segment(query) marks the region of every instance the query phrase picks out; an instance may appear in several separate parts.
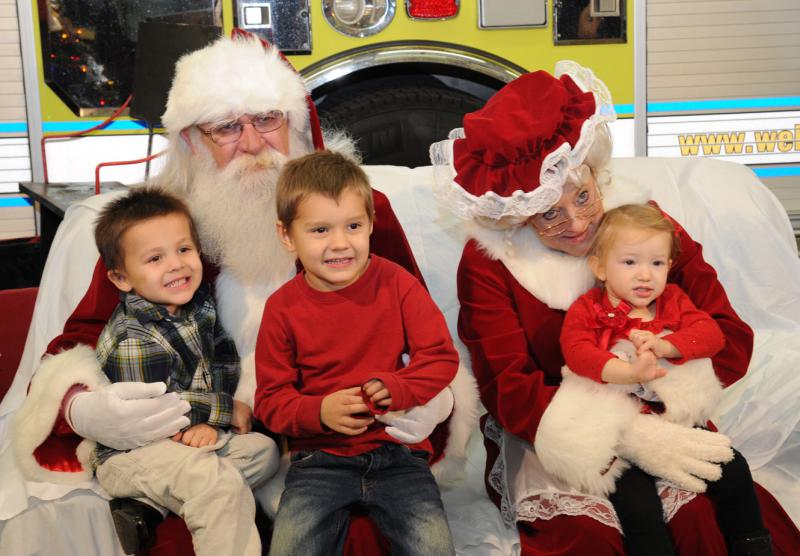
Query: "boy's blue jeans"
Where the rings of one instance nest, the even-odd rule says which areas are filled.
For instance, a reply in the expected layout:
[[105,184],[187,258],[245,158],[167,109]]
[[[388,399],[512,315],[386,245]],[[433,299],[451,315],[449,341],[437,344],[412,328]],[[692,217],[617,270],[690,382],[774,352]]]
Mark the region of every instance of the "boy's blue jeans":
[[357,456],[338,456],[319,451],[294,453],[275,521],[270,556],[322,555],[341,554],[349,523],[349,506],[355,503],[361,504],[390,542],[392,554],[415,556],[453,556],[454,548],[439,491],[428,465],[425,452],[412,452],[405,445],[389,444]]

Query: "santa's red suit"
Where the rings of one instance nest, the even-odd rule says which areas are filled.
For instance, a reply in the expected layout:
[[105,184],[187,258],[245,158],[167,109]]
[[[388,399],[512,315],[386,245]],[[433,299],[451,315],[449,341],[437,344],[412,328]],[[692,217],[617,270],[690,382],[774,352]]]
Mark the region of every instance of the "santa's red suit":
[[[54,355],[46,359],[33,376],[27,396],[18,409],[10,435],[16,467],[28,482],[28,492],[8,491],[13,503],[4,508],[4,518],[12,517],[28,507],[36,483],[65,485],[48,491],[41,500],[56,500],[70,492],[70,487],[97,489],[87,462],[89,444],[73,433],[63,416],[64,402],[78,388],[93,390],[106,385],[107,381],[97,365],[91,349],[118,301],[118,292],[108,280],[102,263],[98,262],[85,294],[67,320],[62,331],[49,344],[46,352]],[[229,41],[219,47],[205,49],[214,60],[180,61],[164,120],[172,140],[179,141],[178,132],[196,121],[205,121],[205,112],[211,105],[216,112],[207,117],[212,121],[232,113],[250,113],[259,111],[250,105],[282,108],[287,115],[293,132],[310,136],[307,144],[324,149],[316,113],[299,77],[271,51],[263,54],[249,43]],[[242,282],[233,268],[218,268],[206,263],[203,278],[214,283],[220,319],[235,341],[242,360],[242,377],[235,397],[252,405],[255,384],[254,357],[256,335],[266,298],[296,271],[293,264],[286,268],[282,280]],[[463,464],[469,432],[476,421],[477,394],[473,380],[461,366],[454,387],[455,401],[450,419],[439,427],[432,437],[439,460],[433,471],[441,477]],[[385,195],[374,190],[375,220],[370,244],[373,252],[397,263],[422,280],[404,233]],[[203,91],[208,95],[219,95],[217,103],[194,101],[199,96],[195,81],[211,66],[233,61],[243,68],[226,68],[232,72],[244,68],[265,67],[264,73],[251,71],[238,76],[247,80],[240,83],[225,82],[220,91]],[[351,539],[359,534],[358,542],[350,542],[350,553],[380,553],[374,544],[374,533],[364,535],[360,532],[373,526],[359,522],[351,530]],[[62,304],[66,296],[53,295],[52,288],[62,287],[59,283],[47,282],[51,289],[40,293],[40,298],[56,299]],[[11,449],[6,449],[0,462],[4,469],[12,470]],[[170,120],[170,104],[177,93],[184,95],[184,110],[175,104]],[[64,249],[97,253],[88,241],[85,246],[68,245]],[[270,487],[268,496],[274,499],[282,484],[280,476]],[[92,231],[75,233],[75,226],[67,227],[67,233],[85,240]],[[70,284],[85,282],[85,278],[71,277]],[[101,199],[87,203],[100,207],[106,200]],[[179,80],[181,70],[190,76]],[[85,228],[93,220],[77,226]]]

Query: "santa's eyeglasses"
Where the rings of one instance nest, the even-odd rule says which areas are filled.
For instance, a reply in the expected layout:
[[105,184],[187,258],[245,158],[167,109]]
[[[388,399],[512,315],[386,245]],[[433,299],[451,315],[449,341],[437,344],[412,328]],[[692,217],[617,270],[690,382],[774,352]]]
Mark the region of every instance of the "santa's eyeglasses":
[[216,144],[221,146],[233,143],[239,141],[243,133],[245,125],[252,125],[256,132],[263,134],[271,132],[278,129],[285,124],[286,116],[283,111],[273,110],[268,112],[251,115],[245,115],[238,119],[217,124],[209,128],[205,129],[198,124],[197,128],[206,135]]

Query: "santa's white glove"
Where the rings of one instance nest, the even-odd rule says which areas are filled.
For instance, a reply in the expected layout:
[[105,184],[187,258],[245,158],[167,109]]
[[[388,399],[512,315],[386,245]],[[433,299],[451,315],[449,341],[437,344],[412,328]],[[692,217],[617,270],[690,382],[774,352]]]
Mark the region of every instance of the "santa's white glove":
[[447,419],[453,409],[454,399],[450,388],[446,387],[438,394],[424,405],[415,407],[403,413],[392,412],[376,416],[377,420],[387,425],[385,429],[389,435],[407,444],[416,444],[428,438],[438,424]]
[[704,492],[707,486],[705,481],[717,481],[721,476],[721,463],[729,462],[734,456],[728,437],[720,433],[673,424],[655,415],[639,414],[632,420],[627,429],[622,435],[617,453],[651,475],[664,479],[683,489],[696,492]]
[[121,382],[105,386],[95,391],[80,392],[72,397],[66,412],[67,421],[75,432],[85,439],[94,440],[117,450],[127,450],[148,444],[153,441],[168,438],[190,424],[189,418],[184,415],[192,408],[189,403],[181,399],[176,392],[165,394],[166,384],[162,382],[151,383],[131,382]]

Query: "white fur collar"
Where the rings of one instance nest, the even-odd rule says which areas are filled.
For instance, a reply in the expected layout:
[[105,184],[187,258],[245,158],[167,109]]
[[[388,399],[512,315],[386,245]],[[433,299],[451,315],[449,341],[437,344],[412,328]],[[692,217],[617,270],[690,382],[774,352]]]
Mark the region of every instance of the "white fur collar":
[[[544,246],[530,226],[523,226],[507,230],[493,230],[471,222],[466,227],[467,236],[476,240],[490,257],[500,261],[520,284],[535,297],[552,309],[567,310],[574,301],[594,285],[595,280],[584,257],[576,257],[552,250]],[[649,189],[639,184],[616,179],[613,184],[604,188],[604,209],[608,210],[628,203],[644,203],[650,198]]]

